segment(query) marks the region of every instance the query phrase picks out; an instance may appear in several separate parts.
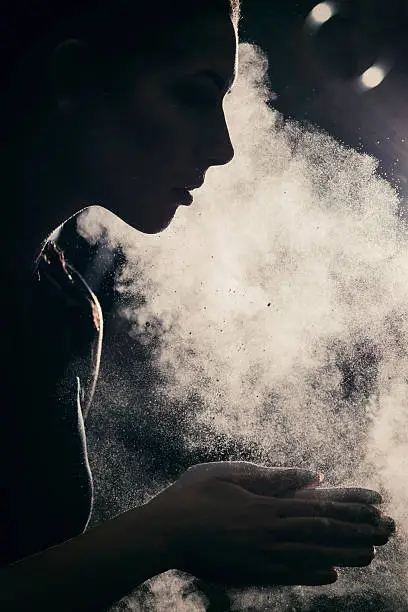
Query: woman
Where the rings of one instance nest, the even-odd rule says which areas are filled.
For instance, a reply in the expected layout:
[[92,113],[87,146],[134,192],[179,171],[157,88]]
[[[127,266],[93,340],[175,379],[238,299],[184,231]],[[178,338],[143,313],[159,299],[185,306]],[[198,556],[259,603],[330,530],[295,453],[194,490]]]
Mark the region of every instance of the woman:
[[104,205],[140,232],[155,233],[166,229],[180,205],[191,204],[190,190],[202,185],[208,167],[228,163],[234,155],[221,103],[236,77],[238,0],[158,0],[135,5],[117,0],[98,4],[72,2],[58,17],[52,5],[42,12],[39,26],[27,12],[9,28],[15,49],[6,56],[7,88],[2,111],[5,138],[3,172],[7,205],[2,246],[5,297],[3,305],[3,357],[7,357],[2,430],[2,569],[0,573],[0,600],[6,610],[102,610],[147,579],[172,567],[187,571],[204,579],[237,586],[276,584],[328,584],[338,577],[332,566],[370,564],[376,544],[386,544],[394,526],[372,506],[381,500],[376,493],[363,490],[318,492],[318,476],[305,470],[275,470],[244,463],[204,464],[193,467],[150,502],[86,531],[92,507],[92,478],[87,460],[84,422],[97,375],[102,335],[102,314],[96,297],[46,233],[93,203]]

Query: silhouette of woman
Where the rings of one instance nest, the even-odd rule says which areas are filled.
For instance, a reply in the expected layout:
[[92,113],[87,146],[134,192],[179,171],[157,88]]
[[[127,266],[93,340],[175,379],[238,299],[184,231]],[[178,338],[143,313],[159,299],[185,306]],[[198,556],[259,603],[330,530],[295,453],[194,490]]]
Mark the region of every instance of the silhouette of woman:
[[191,203],[190,190],[202,185],[208,167],[228,163],[234,154],[221,104],[235,79],[239,0],[156,0],[152,2],[113,1],[19,5],[13,3],[3,15],[2,180],[3,190],[2,297],[3,395],[1,451],[1,542],[0,599],[3,610],[102,610],[147,579],[172,567],[188,571],[201,579],[239,586],[271,584],[326,584],[336,580],[335,565],[368,565],[374,556],[374,544],[386,544],[392,529],[373,506],[381,500],[375,492],[359,490],[321,494],[305,487],[319,484],[317,475],[303,469],[271,469],[243,462],[195,465],[150,502],[87,530],[92,504],[92,478],[87,459],[85,421],[97,377],[101,350],[103,319],[98,300],[49,235],[61,223],[92,204],[104,205],[141,233],[156,233],[166,229],[180,206]]

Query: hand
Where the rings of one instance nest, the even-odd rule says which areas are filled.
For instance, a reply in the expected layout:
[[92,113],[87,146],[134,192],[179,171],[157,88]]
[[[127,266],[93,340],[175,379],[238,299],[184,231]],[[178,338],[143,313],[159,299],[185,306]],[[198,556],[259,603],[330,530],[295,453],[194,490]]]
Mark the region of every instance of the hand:
[[390,533],[389,529],[377,526],[379,511],[365,504],[282,497],[295,491],[319,482],[318,475],[305,470],[267,468],[244,462],[222,462],[194,466],[185,472],[178,481],[166,489],[148,503],[151,513],[156,513],[166,533],[165,539],[169,556],[169,566],[191,573],[202,579],[238,587],[297,584],[314,585],[332,583],[338,578],[333,566],[366,566],[374,558],[374,545],[387,543]]
[[[344,488],[340,487],[326,488],[308,488],[288,491],[283,494],[284,497],[291,497],[297,499],[302,499],[320,501],[322,506],[335,502],[339,502],[353,504],[363,504],[370,506],[374,518],[377,522],[377,526],[383,526],[392,533],[395,532],[396,526],[394,520],[390,517],[384,515],[372,506],[377,505],[382,503],[382,496],[377,492],[369,489],[349,487]],[[357,511],[357,505],[354,507]]]

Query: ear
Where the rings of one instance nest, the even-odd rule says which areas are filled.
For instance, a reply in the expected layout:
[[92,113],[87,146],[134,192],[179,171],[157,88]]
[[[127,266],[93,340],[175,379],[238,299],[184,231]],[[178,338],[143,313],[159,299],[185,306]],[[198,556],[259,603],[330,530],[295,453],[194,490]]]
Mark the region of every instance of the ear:
[[86,105],[95,93],[96,88],[95,78],[92,68],[91,54],[88,46],[85,42],[75,39],[67,39],[56,47],[53,51],[50,64],[50,79],[54,99],[59,109],[64,112],[68,112],[78,110]]

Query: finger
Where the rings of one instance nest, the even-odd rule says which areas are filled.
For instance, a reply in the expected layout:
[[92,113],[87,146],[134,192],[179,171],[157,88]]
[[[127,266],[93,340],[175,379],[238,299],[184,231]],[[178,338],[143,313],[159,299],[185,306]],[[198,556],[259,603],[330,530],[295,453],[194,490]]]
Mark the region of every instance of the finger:
[[276,524],[273,525],[273,537],[275,541],[296,542],[304,541],[313,542],[322,545],[341,541],[343,546],[353,546],[357,547],[361,544],[374,545],[378,546],[386,544],[390,537],[390,532],[382,528],[368,525],[363,523],[358,524],[341,521],[334,519],[317,517],[313,518],[296,518],[285,518],[279,521],[279,530],[276,529]]
[[295,499],[287,500],[281,499],[278,512],[280,517],[284,518],[291,517],[308,517],[317,516],[334,518],[342,521],[351,522],[360,522],[375,525],[379,524],[382,516],[379,510],[369,505],[357,503],[348,503],[336,502],[329,500],[317,500]]
[[209,478],[215,478],[238,485],[255,494],[271,495],[276,496],[286,491],[313,485],[318,485],[323,479],[323,475],[309,470],[293,468],[277,468],[264,466],[250,462],[240,461],[211,462],[192,465],[187,471],[183,473],[179,480],[185,484],[189,481],[205,480]]
[[396,531],[396,525],[395,520],[388,516],[382,516],[380,522],[378,526],[387,530],[391,533],[395,533]]
[[361,488],[309,488],[294,491],[292,494],[295,498],[309,499],[328,500],[340,502],[351,502],[375,505],[382,504],[382,496],[377,492],[372,490]]
[[268,587],[294,585],[304,585],[315,586],[335,583],[339,575],[334,568],[317,569],[307,570],[302,567],[290,567],[274,564],[260,565],[258,556],[241,563],[237,562],[233,564],[229,563],[217,568],[211,569],[207,567],[194,568],[190,568],[189,572],[208,582],[217,584],[222,583],[228,588]]
[[278,582],[278,584],[289,585],[305,585],[312,586],[325,585],[332,584],[337,581],[338,577],[338,572],[334,569],[327,570],[321,570],[311,573],[311,572],[303,574],[301,573],[296,574],[287,576],[287,580],[285,583],[285,574],[282,575],[282,582]]
[[238,485],[255,494],[264,495],[280,496],[286,492],[309,486],[316,486],[323,481],[323,474],[300,468],[277,468],[264,466],[250,462],[241,461],[225,462],[211,462],[193,465],[180,477],[179,482],[185,484],[190,481],[204,480],[210,478],[217,478]]
[[[330,569],[310,571],[303,570],[299,568],[291,568],[288,572],[288,568],[280,568],[272,565],[266,572],[262,572],[257,578],[257,582],[253,585],[265,587],[297,585],[306,586],[315,586],[332,584],[337,581],[338,575],[335,569]],[[253,582],[248,583],[248,575],[242,577],[242,583],[246,582],[249,587]]]
[[299,543],[284,543],[282,544],[275,544],[268,548],[265,548],[264,552],[272,557],[276,563],[288,566],[307,566],[309,571],[313,568],[327,569],[327,567],[335,566],[350,567],[364,567],[369,565],[375,557],[376,552],[374,546],[370,546],[355,548],[340,548],[317,546]]
[[384,515],[376,508],[366,504],[352,503],[334,502],[330,500],[323,500],[319,501],[315,500],[297,499],[293,498],[286,500],[281,498],[281,506],[279,510],[280,518],[300,516],[308,517],[317,516],[333,518],[342,521],[354,523],[366,523],[382,529],[390,534],[396,532],[396,525],[394,520],[390,517]]
[[238,462],[242,464],[234,471],[226,475],[216,476],[222,480],[227,480],[244,488],[254,494],[261,495],[278,497],[286,492],[301,488],[310,485],[316,485],[323,480],[323,475],[309,470],[293,468],[271,468],[243,462]]

